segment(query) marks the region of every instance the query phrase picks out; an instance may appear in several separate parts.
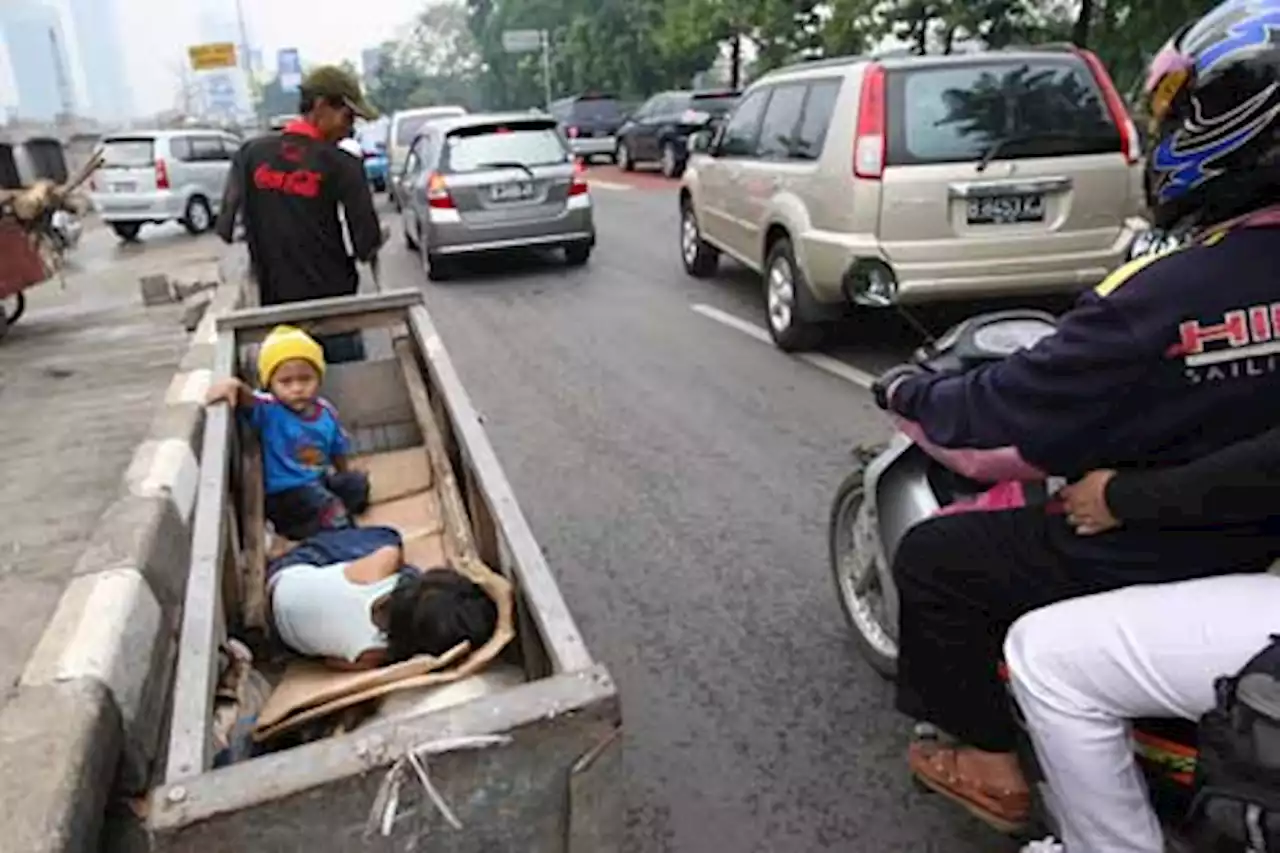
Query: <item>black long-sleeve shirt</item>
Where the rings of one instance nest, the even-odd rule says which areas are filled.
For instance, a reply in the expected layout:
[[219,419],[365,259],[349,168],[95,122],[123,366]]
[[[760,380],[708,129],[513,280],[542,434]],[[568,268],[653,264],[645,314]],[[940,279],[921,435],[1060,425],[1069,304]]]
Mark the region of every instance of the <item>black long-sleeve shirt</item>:
[[1130,525],[1165,527],[1246,524],[1260,522],[1280,515],[1280,428],[1231,445],[1186,464],[1169,468],[1118,472],[1106,486],[1106,501],[1114,516]]
[[312,125],[296,120],[279,133],[248,141],[236,154],[225,190],[217,233],[228,243],[232,242],[237,215],[243,216],[248,246],[263,305],[355,294],[360,281],[353,259],[348,255],[338,208],[343,207],[356,260],[371,262],[382,242],[381,227],[360,161],[320,138]]

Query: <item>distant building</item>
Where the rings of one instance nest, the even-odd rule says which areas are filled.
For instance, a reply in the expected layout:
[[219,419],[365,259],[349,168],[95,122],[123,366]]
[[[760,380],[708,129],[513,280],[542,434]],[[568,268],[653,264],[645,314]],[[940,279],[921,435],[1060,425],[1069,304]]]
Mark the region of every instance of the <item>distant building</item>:
[[125,46],[118,14],[118,0],[69,0],[73,25],[76,32],[77,53],[84,73],[88,103],[83,111],[98,120],[110,123],[122,121],[130,116],[133,110],[124,62]]
[[0,4],[0,30],[6,42],[17,96],[17,113],[21,118],[46,121],[74,113],[76,107],[69,74],[67,41],[60,17],[52,5],[36,0],[3,0]]
[[364,49],[361,54],[362,76],[366,87],[376,77],[380,69],[382,58],[382,47]]

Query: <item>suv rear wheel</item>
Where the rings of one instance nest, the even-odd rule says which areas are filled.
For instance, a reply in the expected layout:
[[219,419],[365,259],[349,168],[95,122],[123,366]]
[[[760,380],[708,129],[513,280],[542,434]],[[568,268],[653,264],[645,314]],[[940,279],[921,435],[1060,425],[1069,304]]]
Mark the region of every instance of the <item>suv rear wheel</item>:
[[682,262],[687,273],[697,278],[709,278],[715,274],[719,259],[719,251],[701,238],[699,227],[692,203],[687,200],[682,203],[681,210],[680,243]]
[[679,178],[683,171],[683,165],[674,141],[668,141],[663,144],[660,161],[662,174],[668,178]]
[[768,326],[771,335],[778,348],[786,352],[802,351],[818,346],[822,337],[822,327],[807,318],[812,315],[809,307],[811,299],[806,281],[795,259],[793,248],[788,238],[780,237],[772,244],[766,260],[764,276],[764,291]]
[[623,171],[628,172],[634,171],[634,163],[631,156],[628,145],[625,141],[619,141],[616,147],[614,160],[618,168]]

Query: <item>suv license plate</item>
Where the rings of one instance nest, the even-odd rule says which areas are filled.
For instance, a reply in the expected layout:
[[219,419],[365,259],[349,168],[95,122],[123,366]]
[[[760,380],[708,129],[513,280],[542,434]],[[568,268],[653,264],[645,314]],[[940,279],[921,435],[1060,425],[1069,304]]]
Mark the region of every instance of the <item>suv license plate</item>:
[[128,183],[115,183],[111,185],[113,192],[122,194],[133,193],[137,191],[137,184],[132,182]]
[[534,185],[529,182],[518,182],[516,183],[500,184],[492,186],[490,192],[492,200],[499,202],[524,200],[534,197]]
[[1040,222],[1045,218],[1044,195],[1019,195],[969,198],[967,208],[967,220],[970,225],[989,224],[1006,224]]

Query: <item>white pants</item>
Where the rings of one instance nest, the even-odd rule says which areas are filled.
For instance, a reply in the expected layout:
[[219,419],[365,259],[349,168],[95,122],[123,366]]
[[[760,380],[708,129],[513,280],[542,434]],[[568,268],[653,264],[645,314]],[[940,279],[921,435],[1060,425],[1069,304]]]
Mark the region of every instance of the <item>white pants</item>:
[[1178,717],[1196,720],[1215,705],[1213,683],[1217,677],[1233,674],[1268,644],[1271,633],[1280,631],[1280,578],[1267,574],[1226,576],[1174,584],[1135,587],[1059,603],[1022,616],[1009,631],[1004,648],[1013,691],[1023,712],[1050,792],[1050,806],[1058,822],[1067,853],[1163,853],[1163,835],[1132,752],[1128,720],[1143,717]]

